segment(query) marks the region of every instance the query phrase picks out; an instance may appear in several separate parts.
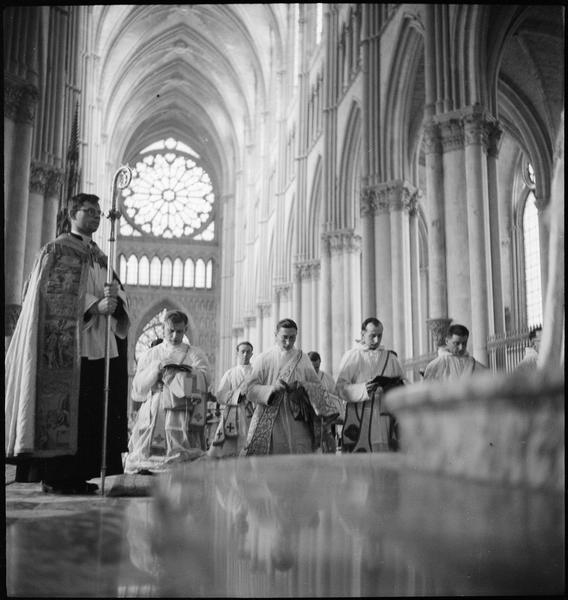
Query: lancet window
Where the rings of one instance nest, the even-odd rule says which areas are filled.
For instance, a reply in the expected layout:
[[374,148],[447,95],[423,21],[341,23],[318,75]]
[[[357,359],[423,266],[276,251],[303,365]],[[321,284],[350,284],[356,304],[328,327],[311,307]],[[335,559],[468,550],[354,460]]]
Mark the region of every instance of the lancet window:
[[123,253],[119,258],[119,274],[121,281],[129,285],[138,285],[181,288],[212,289],[213,285],[213,260],[200,258],[195,261],[189,258],[184,261],[178,257],[172,259],[167,257],[162,260],[155,255],[150,261],[145,255],[139,260],[134,254],[127,258]]

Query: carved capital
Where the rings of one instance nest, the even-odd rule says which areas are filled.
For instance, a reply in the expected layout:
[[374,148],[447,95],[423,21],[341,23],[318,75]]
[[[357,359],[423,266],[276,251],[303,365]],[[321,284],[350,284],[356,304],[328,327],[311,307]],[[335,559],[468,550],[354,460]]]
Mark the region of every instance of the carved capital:
[[452,150],[462,149],[464,145],[464,136],[463,123],[458,119],[453,118],[440,123],[440,136],[443,152],[454,151]]
[[361,190],[360,201],[360,214],[362,218],[369,217],[373,217],[375,213],[376,209],[375,191],[372,187],[368,187]]
[[447,334],[448,329],[453,319],[445,318],[438,318],[436,319],[427,319],[427,326],[432,336],[432,338],[435,347],[439,347],[445,345],[445,341]]
[[45,193],[46,197],[58,196],[62,185],[64,180],[64,174],[63,170],[53,167],[51,167],[48,172],[48,175],[46,183],[46,188]]
[[416,210],[419,189],[404,180],[395,180],[387,183],[379,184],[376,188],[376,199],[377,213],[382,213],[392,211],[397,211],[408,210],[412,215]]
[[488,123],[483,113],[475,111],[471,114],[465,115],[463,118],[464,134],[464,143],[466,146],[471,145],[479,145],[486,149],[488,144]]
[[498,157],[501,145],[503,138],[503,129],[499,122],[495,121],[496,122],[489,123],[487,129],[487,151],[489,156],[494,158]]
[[255,326],[256,322],[256,315],[252,315],[248,314],[250,315],[244,315],[243,320],[245,327],[251,327]]
[[258,308],[262,317],[266,317],[271,315],[272,303],[270,302],[261,302],[257,304]]
[[311,266],[312,272],[312,280],[316,281],[320,279],[321,265],[319,260],[317,261],[313,261],[312,268]]
[[11,304],[7,304],[5,307],[5,337],[8,337],[12,335],[16,326],[21,310],[21,305]]
[[424,126],[423,144],[424,154],[431,154],[436,153],[441,154],[443,149],[442,145],[440,129],[439,125],[433,121],[428,121]]
[[49,167],[41,163],[36,162],[32,162],[30,169],[30,173],[29,188],[30,192],[42,195],[45,195],[49,173]]
[[420,196],[420,190],[417,188],[406,182],[405,182],[402,189],[402,203],[403,209],[407,211],[411,216],[416,214],[418,205],[418,201]]
[[307,260],[305,261],[297,262],[295,265],[298,277],[302,280],[316,280],[319,276],[319,261],[315,260]]
[[342,253],[353,253],[360,252],[361,248],[361,238],[359,235],[355,234],[353,230],[350,229],[346,230],[338,230],[328,233],[329,244],[331,253],[337,254]]
[[244,335],[244,327],[243,327],[239,325],[236,325],[232,327],[232,333],[234,337],[240,337]]
[[375,188],[375,198],[376,214],[381,214],[388,213],[393,207],[396,202],[398,182],[391,183],[378,184]]
[[13,121],[28,124],[34,123],[36,106],[39,98],[39,94],[35,86],[25,82],[11,78],[4,78],[4,115]]
[[291,289],[291,283],[280,283],[282,284],[277,284],[274,289],[275,292],[277,296],[281,299],[287,299],[289,293]]

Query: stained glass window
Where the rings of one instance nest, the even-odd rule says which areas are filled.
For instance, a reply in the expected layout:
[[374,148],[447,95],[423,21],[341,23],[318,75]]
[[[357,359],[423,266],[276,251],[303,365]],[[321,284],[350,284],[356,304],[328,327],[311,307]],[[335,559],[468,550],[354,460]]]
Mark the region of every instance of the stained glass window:
[[120,233],[125,236],[142,235],[151,235],[168,239],[189,237],[200,240],[211,241],[215,236],[213,207],[215,200],[211,181],[208,174],[196,161],[200,157],[189,146],[171,138],[152,143],[140,153],[140,159],[132,170],[132,179],[130,185],[122,191],[123,201],[122,215],[120,223]]

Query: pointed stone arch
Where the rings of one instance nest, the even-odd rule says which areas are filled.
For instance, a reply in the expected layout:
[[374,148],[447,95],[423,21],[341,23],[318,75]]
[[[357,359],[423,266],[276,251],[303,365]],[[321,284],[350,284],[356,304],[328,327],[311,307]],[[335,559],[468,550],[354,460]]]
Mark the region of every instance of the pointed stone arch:
[[294,254],[295,244],[297,233],[295,226],[295,197],[294,197],[291,204],[286,231],[283,261],[283,270],[285,282],[292,282],[294,278],[294,274],[293,269],[296,258]]
[[319,259],[320,253],[320,238],[323,230],[321,222],[322,188],[322,183],[323,165],[321,156],[318,156],[314,172],[308,210],[308,245],[307,260]]
[[424,44],[423,37],[418,31],[411,18],[405,18],[402,22],[391,67],[388,81],[383,122],[382,151],[383,158],[381,162],[384,170],[380,175],[383,182],[398,179],[415,181],[413,170],[414,160],[419,144],[424,111],[425,95],[424,72]]
[[361,110],[358,103],[353,101],[351,105],[346,127],[339,174],[338,205],[336,209],[338,216],[336,227],[340,229],[354,229],[357,223],[359,202],[356,191],[359,184],[360,172],[361,138]]

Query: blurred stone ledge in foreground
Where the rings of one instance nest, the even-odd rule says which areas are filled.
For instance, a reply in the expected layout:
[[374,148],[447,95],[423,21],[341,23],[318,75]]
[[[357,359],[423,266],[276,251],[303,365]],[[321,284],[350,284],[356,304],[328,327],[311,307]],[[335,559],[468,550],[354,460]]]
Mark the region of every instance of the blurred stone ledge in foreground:
[[399,420],[401,450],[407,463],[418,468],[499,483],[527,486],[536,489],[564,491],[565,481],[564,459],[565,455],[564,430],[565,385],[563,372],[534,371],[530,373],[495,374],[489,373],[453,382],[422,382],[390,391],[385,397],[386,408]]

